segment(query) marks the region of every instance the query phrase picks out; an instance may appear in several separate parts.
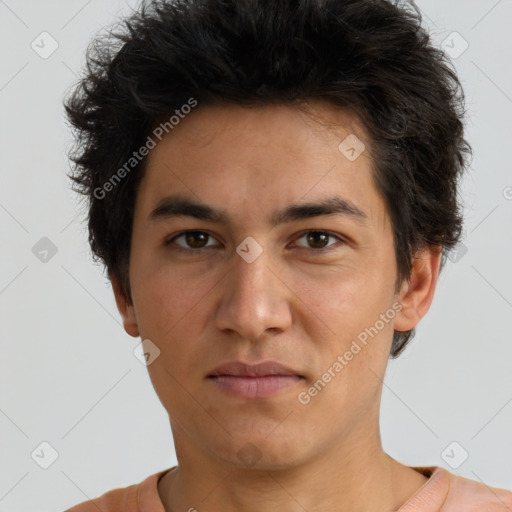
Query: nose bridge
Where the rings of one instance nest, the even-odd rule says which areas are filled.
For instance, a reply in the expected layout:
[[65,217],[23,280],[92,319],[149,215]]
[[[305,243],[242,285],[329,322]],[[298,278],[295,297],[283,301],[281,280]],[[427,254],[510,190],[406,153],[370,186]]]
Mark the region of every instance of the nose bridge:
[[[221,302],[217,312],[217,327],[223,330],[227,329],[236,331],[243,337],[250,339],[255,339],[266,330],[277,328],[284,329],[289,319],[287,312],[286,298],[283,294],[280,281],[276,278],[268,267],[272,266],[270,255],[264,250],[253,260],[244,256],[243,249],[247,249],[243,242],[233,256],[231,267],[223,283]],[[249,249],[246,254],[253,250],[249,243]]]

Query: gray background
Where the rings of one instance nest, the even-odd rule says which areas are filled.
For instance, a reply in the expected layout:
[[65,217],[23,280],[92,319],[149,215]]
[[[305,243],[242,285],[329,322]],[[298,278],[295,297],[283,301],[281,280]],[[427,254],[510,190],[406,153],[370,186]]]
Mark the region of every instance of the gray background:
[[[35,510],[58,511],[117,487],[138,483],[151,474],[176,464],[167,416],[151,386],[145,367],[132,354],[139,341],[123,331],[108,280],[90,258],[83,213],[65,175],[70,167],[65,154],[73,139],[64,122],[62,101],[83,64],[84,50],[95,33],[137,4],[133,1],[68,0],[64,1],[0,0],[0,141],[2,263],[0,271],[1,342],[0,377],[0,510],[4,512]],[[464,86],[468,107],[467,136],[475,153],[462,189],[466,220],[463,244],[442,273],[431,310],[421,322],[415,339],[405,353],[389,366],[384,388],[381,423],[384,449],[407,465],[441,465],[453,472],[494,486],[512,489],[512,347],[510,329],[512,314],[512,273],[510,269],[512,210],[512,185],[509,120],[512,114],[511,30],[512,0],[431,0],[418,2],[436,45],[448,44],[459,54],[465,39],[470,47],[452,60]],[[59,46],[46,60],[30,47],[33,40],[42,48],[42,31],[47,31]],[[58,250],[43,261],[40,245],[46,236]],[[39,443],[46,441],[58,452],[58,458],[45,470],[39,465],[50,461],[51,449]],[[45,39],[44,51],[51,49],[51,40]],[[470,455],[461,465],[465,449]]]

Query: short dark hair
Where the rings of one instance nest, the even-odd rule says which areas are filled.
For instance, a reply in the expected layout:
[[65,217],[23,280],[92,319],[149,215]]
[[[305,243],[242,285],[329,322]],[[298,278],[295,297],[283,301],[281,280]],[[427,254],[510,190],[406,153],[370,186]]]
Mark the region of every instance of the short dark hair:
[[[73,189],[87,198],[89,241],[95,261],[102,260],[110,278],[115,275],[126,298],[132,302],[128,273],[135,198],[147,159],[143,158],[105,193],[104,185],[132,156],[156,126],[193,98],[200,106],[222,102],[250,107],[272,104],[302,105],[320,99],[356,113],[371,137],[372,175],[378,191],[382,194],[392,223],[397,267],[396,292],[404,279],[409,279],[416,251],[429,245],[442,246],[442,269],[449,250],[460,241],[463,217],[457,197],[458,184],[472,149],[463,137],[464,91],[445,53],[431,43],[429,34],[421,27],[422,16],[414,2],[376,0],[143,0],[137,9],[88,46],[84,74],[63,104],[77,140],[71,152]],[[404,332],[395,331],[390,356],[395,359],[415,333],[414,329]]]

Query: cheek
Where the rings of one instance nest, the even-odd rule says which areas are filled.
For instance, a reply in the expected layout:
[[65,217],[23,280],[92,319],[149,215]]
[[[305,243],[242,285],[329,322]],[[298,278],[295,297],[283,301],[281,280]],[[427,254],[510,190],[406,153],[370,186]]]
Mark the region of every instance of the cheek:
[[[164,368],[181,381],[190,378],[184,372],[194,373],[194,369],[204,357],[204,332],[211,319],[211,294],[215,289],[215,284],[220,287],[219,278],[211,279],[206,277],[206,272],[195,272],[195,279],[184,272],[178,272],[169,268],[158,271],[153,268],[153,273],[140,280],[134,294],[135,306],[141,337],[150,339],[160,350],[158,363],[149,367],[155,378],[167,379]],[[159,371],[162,375],[157,377]]]
[[[357,367],[367,365],[371,360],[386,358],[393,332],[392,321],[384,322],[380,320],[381,316],[391,304],[389,290],[374,278],[363,273],[354,272],[345,274],[338,279],[331,278],[327,286],[311,288],[305,292],[311,299],[310,308],[313,315],[309,317],[321,320],[317,325],[326,327],[321,330],[326,332],[325,337],[321,336],[324,341],[318,345],[324,348],[324,364],[335,361],[338,355],[342,355],[351,350],[354,355],[348,354],[351,366]],[[313,338],[319,338],[319,331],[316,336],[312,333]]]
[[190,286],[190,282],[187,283],[185,278],[178,273],[170,271],[164,272],[154,270],[150,273],[140,273],[132,286],[134,304],[141,334],[147,337],[164,338],[168,337],[174,329],[179,327],[181,321],[190,323],[189,316],[194,306],[199,300],[197,288]]
[[312,309],[325,323],[330,329],[332,335],[345,339],[353,334],[355,329],[363,323],[374,306],[372,302],[375,296],[369,292],[365,282],[358,279],[355,273],[351,272],[336,276],[329,276],[325,283],[315,283],[314,287],[304,292],[304,296],[313,298]]

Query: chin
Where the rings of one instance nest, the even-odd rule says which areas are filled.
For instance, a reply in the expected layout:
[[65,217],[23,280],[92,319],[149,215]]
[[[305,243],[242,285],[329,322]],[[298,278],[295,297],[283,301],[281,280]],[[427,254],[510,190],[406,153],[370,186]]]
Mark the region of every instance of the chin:
[[269,430],[260,433],[248,431],[238,432],[231,437],[229,443],[218,446],[210,445],[210,450],[214,451],[216,456],[220,458],[226,464],[241,469],[269,471],[274,470],[284,470],[299,464],[307,459],[308,448],[313,449],[315,447],[309,447],[307,439],[298,439],[291,436],[289,430],[283,430],[278,433],[276,428],[276,432],[269,434]]

